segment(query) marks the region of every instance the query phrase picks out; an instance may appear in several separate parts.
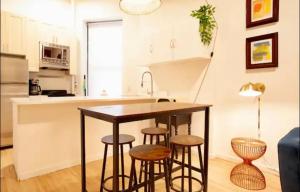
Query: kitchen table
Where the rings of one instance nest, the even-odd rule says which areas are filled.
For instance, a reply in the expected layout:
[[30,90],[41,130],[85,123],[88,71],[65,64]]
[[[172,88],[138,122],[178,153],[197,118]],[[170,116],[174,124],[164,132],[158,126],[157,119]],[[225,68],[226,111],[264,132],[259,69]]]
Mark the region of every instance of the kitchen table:
[[119,161],[119,149],[118,145],[119,141],[119,125],[123,123],[142,120],[148,119],[152,119],[159,116],[168,116],[168,129],[171,130],[171,116],[174,115],[186,114],[195,112],[200,111],[204,111],[205,118],[204,125],[204,174],[206,179],[204,181],[204,192],[208,191],[207,190],[208,172],[208,161],[209,139],[209,112],[211,105],[205,104],[179,103],[175,102],[162,102],[158,103],[146,103],[138,104],[118,105],[104,106],[85,108],[79,107],[80,112],[81,126],[81,170],[82,192],[86,192],[86,168],[85,145],[85,116],[87,116],[112,123],[113,133],[113,191],[119,191]]

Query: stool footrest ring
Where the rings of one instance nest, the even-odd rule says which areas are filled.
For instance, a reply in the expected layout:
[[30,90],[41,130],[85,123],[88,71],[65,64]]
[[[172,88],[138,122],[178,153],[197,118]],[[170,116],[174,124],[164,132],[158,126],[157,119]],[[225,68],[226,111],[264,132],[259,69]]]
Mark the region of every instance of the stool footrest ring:
[[[109,192],[113,192],[113,190],[112,189],[108,189],[105,185],[105,183],[109,180],[113,179],[113,176],[112,176],[105,178],[103,184],[103,189]],[[129,179],[131,178],[127,175],[124,175],[125,178]],[[118,178],[122,178],[122,175],[121,174],[117,175],[120,177]],[[122,190],[122,189],[118,191],[120,192],[124,191]],[[127,190],[126,188],[125,191]]]
[[[171,189],[177,192],[181,192],[181,190],[179,190],[173,187],[173,181],[178,180],[176,179],[181,179],[183,177],[183,178],[187,178],[188,180],[189,176],[185,175],[185,176],[177,176],[172,178],[171,181]],[[193,192],[199,192],[203,191],[203,182],[198,179],[194,177],[191,177],[192,180],[196,181],[201,185],[201,189],[196,191]]]

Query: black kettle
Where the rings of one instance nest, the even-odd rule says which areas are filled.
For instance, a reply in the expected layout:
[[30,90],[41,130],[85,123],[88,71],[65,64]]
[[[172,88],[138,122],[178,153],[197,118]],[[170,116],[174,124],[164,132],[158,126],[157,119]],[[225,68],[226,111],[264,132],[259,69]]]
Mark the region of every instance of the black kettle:
[[39,80],[37,79],[30,79],[29,82],[29,95],[40,95],[42,90],[41,89],[40,85],[39,84]]

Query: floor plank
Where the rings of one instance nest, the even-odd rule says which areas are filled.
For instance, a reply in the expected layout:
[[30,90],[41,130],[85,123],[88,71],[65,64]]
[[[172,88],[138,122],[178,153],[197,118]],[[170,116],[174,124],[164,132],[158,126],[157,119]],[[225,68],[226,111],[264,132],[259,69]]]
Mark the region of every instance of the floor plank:
[[[12,161],[12,149],[1,151],[1,192],[75,192],[79,192],[81,187],[80,182],[80,165],[76,166],[40,176],[17,182],[16,175]],[[236,163],[217,158],[209,160],[209,181],[208,192],[244,192],[249,191],[238,187],[231,183],[229,178],[231,169],[236,165]],[[102,165],[102,161],[95,161],[87,164],[87,187],[89,192],[94,192],[99,191],[100,169]],[[281,192],[279,177],[268,172],[264,172],[267,182],[267,186],[265,190],[260,190],[263,192]],[[162,192],[165,191],[164,186],[164,182],[162,179],[156,182],[156,191]],[[109,157],[106,169],[106,174],[112,173],[112,159]],[[125,168],[128,174],[130,168],[129,164],[125,164]],[[130,158],[126,154],[125,162],[130,162]],[[199,161],[193,160],[193,165],[198,165]],[[197,188],[197,185],[192,184]],[[196,157],[192,159],[197,159]],[[175,173],[179,174],[180,172]]]

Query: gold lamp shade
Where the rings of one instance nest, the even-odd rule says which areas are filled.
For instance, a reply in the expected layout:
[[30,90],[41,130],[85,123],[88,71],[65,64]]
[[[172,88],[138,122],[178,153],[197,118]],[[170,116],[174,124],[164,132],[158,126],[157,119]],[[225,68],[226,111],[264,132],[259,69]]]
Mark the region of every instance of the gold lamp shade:
[[119,5],[121,10],[128,14],[133,15],[139,15],[148,14],[153,12],[158,9],[161,5],[161,0],[120,0]]
[[265,85],[262,83],[252,83],[250,82],[246,84],[241,87],[239,94],[242,96],[250,96],[254,97],[259,96],[263,94],[265,90]]

